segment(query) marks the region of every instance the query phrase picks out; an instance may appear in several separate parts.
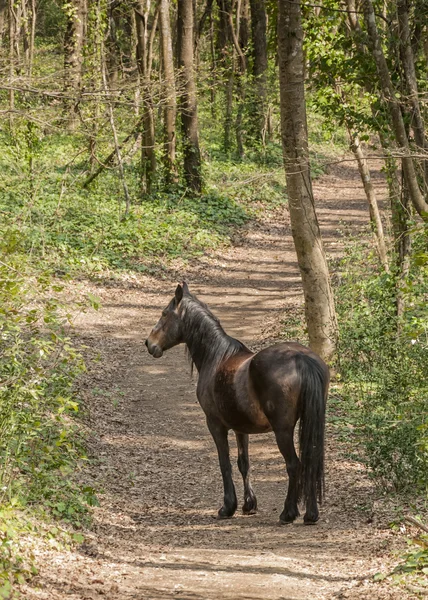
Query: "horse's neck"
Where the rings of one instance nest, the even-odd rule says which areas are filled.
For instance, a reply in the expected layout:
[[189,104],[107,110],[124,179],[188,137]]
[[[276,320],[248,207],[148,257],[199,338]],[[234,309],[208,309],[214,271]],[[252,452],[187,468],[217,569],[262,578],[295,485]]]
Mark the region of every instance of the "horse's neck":
[[230,346],[233,339],[228,336],[217,322],[213,321],[207,319],[204,323],[203,330],[196,333],[190,326],[189,331],[185,332],[185,342],[192,360],[199,373],[204,367],[212,368],[218,360],[220,360],[227,351]]

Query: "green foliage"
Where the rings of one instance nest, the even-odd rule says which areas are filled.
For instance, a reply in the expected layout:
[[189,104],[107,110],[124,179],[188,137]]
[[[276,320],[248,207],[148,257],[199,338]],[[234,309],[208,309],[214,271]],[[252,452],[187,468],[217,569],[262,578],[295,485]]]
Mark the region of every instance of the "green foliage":
[[[13,137],[3,134],[3,157],[0,166],[4,176],[0,184],[0,210],[11,231],[15,228],[21,233],[14,251],[37,262],[42,258],[46,266],[60,274],[82,272],[93,275],[108,268],[145,270],[157,264],[178,256],[185,259],[228,243],[235,229],[245,224],[255,213],[257,202],[277,204],[285,201],[282,170],[278,168],[279,174],[269,177],[269,166],[258,165],[249,158],[243,163],[232,164],[217,159],[211,163],[206,190],[201,197],[188,196],[181,186],[171,186],[167,192],[157,190],[149,197],[140,198],[138,171],[131,162],[127,167],[126,174],[133,201],[130,214],[124,219],[121,186],[114,171],[106,171],[86,190],[81,187],[85,176],[82,164],[68,158],[79,156],[80,138],[44,135],[32,125],[30,138],[26,126],[16,129]],[[249,181],[250,185],[241,186],[242,181]]]
[[394,573],[415,573],[419,572],[425,575],[428,575],[428,535],[421,535],[419,536],[408,540],[408,542],[410,549],[403,557],[403,562],[394,569]]
[[95,491],[76,482],[76,472],[86,459],[83,448],[82,438],[75,417],[80,407],[72,385],[84,367],[82,358],[73,346],[70,337],[71,315],[80,306],[72,306],[61,299],[63,289],[46,270],[32,268],[23,258],[19,250],[24,246],[20,228],[2,224],[0,228],[0,389],[0,559],[0,598],[14,597],[14,586],[30,576],[34,572],[32,557],[22,540],[29,533],[30,521],[17,513],[26,507],[43,507],[48,516],[59,517],[77,526],[86,518],[87,506],[96,503]]
[[[80,461],[85,459],[74,418],[79,408],[73,389],[74,380],[83,368],[82,358],[72,345],[69,335],[71,321],[70,306],[60,300],[61,287],[45,272],[24,271],[26,264],[16,262],[10,251],[20,239],[16,230],[3,230],[3,243],[0,266],[0,350],[2,357],[0,365],[0,456],[1,464],[0,477],[1,501],[18,503],[41,502],[71,519],[84,512],[83,503],[75,498],[75,486],[70,477]],[[60,511],[58,503],[65,503],[66,509]]]
[[[404,285],[400,284],[397,276],[379,271],[376,257],[360,246],[354,244],[349,247],[347,256],[341,264],[340,282],[336,289],[340,325],[339,370],[344,381],[344,394],[358,421],[357,432],[364,447],[366,460],[377,478],[401,491],[428,490],[428,385],[426,375],[426,364],[428,356],[428,322],[426,305],[428,284],[428,270],[419,265],[420,258],[414,258],[409,274]],[[403,317],[397,318],[397,293],[404,297],[406,309]],[[426,244],[427,232],[420,229],[415,235],[420,244]]]

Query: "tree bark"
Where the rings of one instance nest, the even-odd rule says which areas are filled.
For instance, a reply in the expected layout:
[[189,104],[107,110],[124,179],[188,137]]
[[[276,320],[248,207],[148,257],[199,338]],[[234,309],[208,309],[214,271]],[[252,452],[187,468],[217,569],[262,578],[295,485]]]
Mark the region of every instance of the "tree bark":
[[0,0],[0,47],[1,49],[4,45],[4,35],[6,31],[7,20],[8,8],[8,0]]
[[268,66],[266,30],[267,26],[265,0],[250,0],[251,10],[251,23],[253,55],[253,69],[252,73],[255,81],[255,108],[254,123],[255,127],[254,132],[256,139],[264,144],[266,134],[265,130],[266,124],[266,118],[267,70]]
[[76,112],[77,98],[81,85],[83,56],[84,31],[86,15],[86,0],[73,0],[67,6],[67,10],[66,14],[67,20],[64,44],[64,75],[65,111],[69,126],[73,128],[76,122]]
[[[239,41],[240,37],[240,29],[242,4],[241,0],[237,0],[236,7],[236,32],[233,21],[233,14],[235,6],[235,0],[232,0],[232,3],[229,15],[230,32],[234,48],[238,56],[238,67],[236,71],[237,106],[237,113],[235,125],[235,130],[238,154],[240,158],[244,157],[243,121],[245,97],[245,89],[243,83],[243,77],[246,75],[247,65],[246,57]],[[232,70],[236,61],[232,59]]]
[[161,51],[164,76],[165,110],[164,109],[165,131],[165,162],[167,179],[170,181],[176,180],[176,167],[175,163],[176,145],[176,94],[171,31],[168,0],[160,0],[159,11],[159,16],[161,35]]
[[[143,193],[151,194],[153,180],[156,170],[155,139],[155,133],[152,96],[150,79],[152,58],[151,53],[152,36],[149,37],[148,29],[150,10],[150,1],[137,0],[135,11],[137,36],[137,64],[140,77],[143,108],[143,129],[141,153],[142,189]],[[157,28],[157,17],[158,13],[156,11],[152,26],[151,34]]]
[[201,159],[198,137],[197,99],[194,75],[193,38],[193,7],[192,0],[178,0],[177,26],[178,30],[178,65],[180,69],[180,107],[183,136],[184,173],[187,184],[192,191],[200,193],[202,188],[201,167]]
[[114,118],[112,103],[109,97],[109,91],[107,79],[105,53],[103,50],[101,60],[101,66],[103,87],[106,98],[109,117],[110,124],[113,136],[116,156],[124,193],[126,209],[125,210],[125,215],[129,214],[130,206],[130,197],[124,173],[123,163]]
[[419,187],[416,172],[412,158],[410,154],[410,148],[399,102],[396,97],[377,29],[374,10],[372,0],[362,0],[363,11],[368,34],[369,44],[375,61],[382,92],[388,107],[390,113],[395,137],[398,144],[403,153],[402,161],[404,176],[411,200],[417,212],[426,220],[428,217],[428,205]]
[[16,17],[13,5],[13,0],[9,0],[8,10],[9,16],[9,87],[10,85],[9,94],[9,111],[10,109],[9,123],[11,131],[13,127],[13,114],[15,107],[15,93],[13,88],[15,73],[15,44],[16,22]]
[[303,37],[300,0],[293,2],[286,0],[278,0],[278,44],[280,87],[281,129],[284,160],[292,232],[302,279],[305,302],[305,312],[310,344],[314,351],[326,360],[331,360],[335,351],[337,327],[334,303],[327,264],[314,205],[310,172],[304,85],[304,70]]
[[[428,149],[428,142],[426,138],[424,124],[419,102],[419,97],[415,65],[410,32],[408,11],[407,0],[398,0],[397,5],[400,45],[400,54],[403,70],[405,76],[407,91],[412,112],[412,121],[411,125],[414,132],[414,138],[417,146],[423,151]],[[428,159],[423,162],[423,175],[425,190],[426,194],[428,190]]]
[[365,192],[369,208],[370,220],[375,239],[379,257],[385,270],[389,273],[389,265],[382,222],[377,201],[375,190],[371,178],[370,171],[363,153],[358,136],[349,131],[350,141],[350,146],[357,161],[358,168]]

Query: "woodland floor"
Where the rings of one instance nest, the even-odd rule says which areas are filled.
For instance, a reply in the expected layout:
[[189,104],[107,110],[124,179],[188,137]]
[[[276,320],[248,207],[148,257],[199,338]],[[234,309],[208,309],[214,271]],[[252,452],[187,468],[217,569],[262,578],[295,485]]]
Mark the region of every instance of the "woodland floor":
[[[99,285],[82,283],[102,299],[102,310],[86,314],[78,323],[77,332],[93,358],[81,389],[88,407],[86,421],[91,430],[91,454],[95,460],[84,477],[99,491],[100,508],[94,509],[94,523],[81,546],[69,551],[44,550],[38,557],[40,575],[22,592],[25,599],[113,600],[222,599],[267,600],[413,598],[412,594],[387,582],[373,583],[373,573],[389,569],[404,546],[403,538],[389,528],[390,511],[381,493],[374,488],[362,465],[349,458],[349,451],[358,452],[330,427],[327,433],[326,498],[317,527],[303,526],[301,517],[292,525],[279,527],[278,518],[284,501],[286,481],[284,464],[271,434],[252,436],[250,445],[253,479],[260,511],[250,518],[239,513],[229,521],[213,520],[223,495],[216,453],[195,395],[195,386],[182,347],[174,348],[158,361],[147,354],[143,342],[184,274],[192,290],[219,316],[226,331],[252,347],[267,345],[278,330],[279,316],[302,310],[302,290],[287,215],[276,212],[253,224],[236,246],[201,259],[160,279],[145,277]],[[367,211],[360,179],[354,163],[345,161],[315,182],[315,197],[327,252],[335,258],[342,250],[343,231],[360,230],[367,221]],[[384,183],[377,164],[374,175],[379,197],[385,196]],[[238,497],[243,498],[240,475],[234,468]],[[232,453],[236,454],[235,442],[231,439]]]

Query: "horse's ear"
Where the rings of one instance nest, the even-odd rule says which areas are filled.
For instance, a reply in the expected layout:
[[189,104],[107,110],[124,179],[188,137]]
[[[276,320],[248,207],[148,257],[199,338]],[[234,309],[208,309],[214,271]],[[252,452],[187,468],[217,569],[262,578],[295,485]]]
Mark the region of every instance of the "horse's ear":
[[176,304],[178,305],[182,299],[183,297],[183,287],[179,284],[176,289],[175,292],[175,296]]
[[185,295],[190,295],[190,293],[188,285],[185,280],[184,282],[183,280],[182,286],[184,294]]

